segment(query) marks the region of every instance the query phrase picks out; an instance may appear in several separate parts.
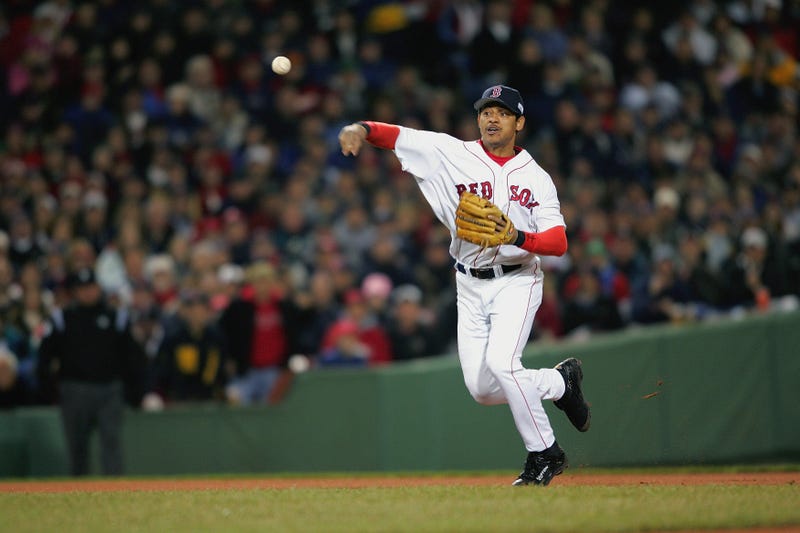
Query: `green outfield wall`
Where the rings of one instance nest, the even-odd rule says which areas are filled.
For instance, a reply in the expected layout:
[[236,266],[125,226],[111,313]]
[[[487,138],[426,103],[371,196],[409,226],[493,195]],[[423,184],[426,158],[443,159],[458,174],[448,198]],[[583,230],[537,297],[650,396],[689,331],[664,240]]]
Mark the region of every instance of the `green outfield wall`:
[[[175,408],[159,413],[127,412],[124,430],[126,469],[132,475],[279,472],[434,470],[461,469],[519,469],[525,453],[506,406],[478,406],[464,388],[457,360],[453,355],[373,370],[331,370],[310,372],[297,377],[281,404],[260,408],[234,408],[215,405]],[[579,434],[552,404],[547,405],[558,439],[574,467],[677,465],[800,461],[800,312],[708,324],[654,327],[600,337],[587,341],[529,347],[524,359],[528,367],[550,367],[568,355],[584,359],[584,391],[593,408],[593,424],[589,433]],[[52,408],[32,408],[0,413],[0,477],[58,476],[67,474],[66,452],[57,411]]]

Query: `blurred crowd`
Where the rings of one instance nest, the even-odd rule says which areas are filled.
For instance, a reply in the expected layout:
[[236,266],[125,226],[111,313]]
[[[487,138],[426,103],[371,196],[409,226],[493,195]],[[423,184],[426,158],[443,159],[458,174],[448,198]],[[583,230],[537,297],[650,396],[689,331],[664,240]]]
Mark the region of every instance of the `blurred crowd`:
[[[471,104],[489,85],[502,83],[519,89],[526,103],[527,124],[520,141],[555,180],[567,225],[569,252],[562,258],[546,258],[545,297],[532,332],[535,338],[559,339],[659,322],[691,322],[725,315],[795,308],[800,289],[800,145],[798,111],[800,2],[785,0],[638,2],[630,0],[238,1],[6,0],[0,8],[0,272],[0,406],[54,401],[45,377],[59,369],[41,368],[37,351],[50,330],[52,312],[72,304],[71,276],[88,268],[110,306],[125,310],[144,362],[138,394],[152,403],[220,399],[247,405],[269,397],[291,362],[292,369],[374,365],[451,353],[456,334],[453,265],[448,253],[449,233],[438,224],[414,183],[391,154],[370,148],[357,159],[341,156],[336,138],[342,125],[368,119],[445,132],[466,140],[479,137]],[[289,56],[294,66],[285,77],[272,73],[268,65],[277,54]]]

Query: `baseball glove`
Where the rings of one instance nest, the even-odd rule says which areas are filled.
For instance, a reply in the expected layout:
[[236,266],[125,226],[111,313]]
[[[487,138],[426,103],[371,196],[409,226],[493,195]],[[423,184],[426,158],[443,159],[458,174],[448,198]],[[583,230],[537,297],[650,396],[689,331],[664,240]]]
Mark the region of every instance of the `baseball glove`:
[[[492,202],[473,193],[463,192],[456,211],[456,219],[457,237],[485,248],[511,243],[513,238],[514,226],[510,219]],[[488,218],[491,214],[497,221]]]

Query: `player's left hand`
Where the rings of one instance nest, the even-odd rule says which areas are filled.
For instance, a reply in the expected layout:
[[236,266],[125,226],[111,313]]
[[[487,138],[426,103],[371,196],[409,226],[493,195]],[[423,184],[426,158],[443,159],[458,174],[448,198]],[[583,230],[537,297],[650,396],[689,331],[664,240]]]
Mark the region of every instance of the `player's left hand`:
[[517,232],[511,220],[492,202],[473,193],[465,192],[461,195],[456,214],[456,220],[457,236],[462,239],[485,248],[512,243],[516,240]]
[[495,222],[496,226],[495,231],[502,234],[507,231],[506,225],[510,223],[511,225],[511,232],[509,242],[515,242],[518,235],[518,231],[511,222],[505,215],[501,216],[497,216],[493,214],[486,215],[489,220],[490,220]]

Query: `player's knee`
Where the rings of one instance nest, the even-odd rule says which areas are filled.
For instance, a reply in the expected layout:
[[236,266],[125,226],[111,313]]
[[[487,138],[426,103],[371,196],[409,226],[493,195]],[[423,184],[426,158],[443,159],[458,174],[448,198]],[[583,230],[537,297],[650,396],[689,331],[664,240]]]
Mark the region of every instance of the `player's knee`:
[[477,379],[472,379],[465,377],[465,385],[471,395],[475,401],[482,404],[486,396],[485,391],[483,391]]
[[471,391],[471,395],[476,402],[482,405],[494,405],[498,403],[494,397],[488,394],[481,394]]
[[508,362],[509,361],[496,361],[488,360],[487,365],[489,370],[498,381],[501,381],[505,378],[510,378],[512,374],[512,369]]
[[507,403],[505,396],[499,392],[491,392],[493,393],[481,394],[471,394],[476,402],[482,405],[490,406],[497,405],[502,405]]
[[465,381],[468,390],[470,394],[477,403],[484,405],[495,405],[505,403],[503,397],[497,393],[497,391],[492,390],[490,386],[481,384],[478,380],[473,381]]

